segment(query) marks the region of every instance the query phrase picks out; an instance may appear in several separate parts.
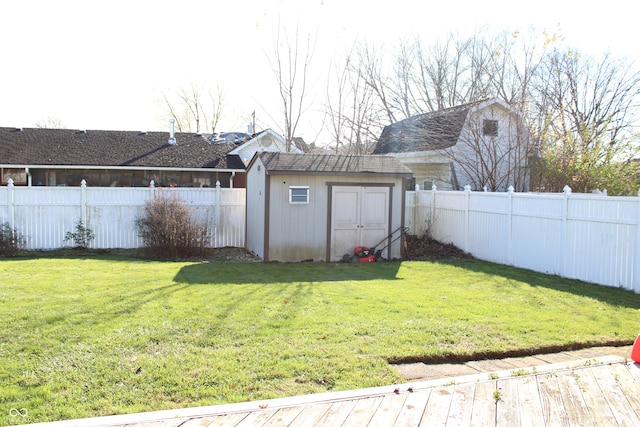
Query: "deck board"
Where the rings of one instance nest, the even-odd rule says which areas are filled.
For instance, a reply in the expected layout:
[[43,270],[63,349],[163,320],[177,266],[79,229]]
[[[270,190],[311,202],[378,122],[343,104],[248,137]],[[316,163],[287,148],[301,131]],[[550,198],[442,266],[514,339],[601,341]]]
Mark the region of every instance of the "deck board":
[[347,418],[350,414],[355,408],[357,401],[355,400],[346,400],[332,403],[328,410],[325,413],[319,420],[317,424],[319,426],[342,426]]
[[521,424],[520,419],[518,385],[518,378],[508,378],[506,379],[502,379],[497,382],[497,389],[500,394],[498,402],[496,404],[496,426],[506,426],[504,427],[518,426]]
[[471,423],[474,427],[495,426],[496,422],[496,402],[494,398],[494,392],[496,388],[497,381],[483,381],[476,384],[474,397],[471,403]]
[[283,408],[279,409],[276,413],[263,424],[264,427],[276,427],[287,426],[291,424],[298,416],[302,412],[303,408],[299,406],[297,407],[293,407]]
[[378,396],[374,397],[364,398],[357,401],[355,406],[351,412],[349,413],[342,426],[345,427],[360,427],[368,425],[369,422],[382,401],[384,397]]
[[327,412],[331,408],[332,404],[330,403],[318,403],[320,404],[304,406],[298,415],[288,426],[291,427],[305,427],[311,425],[316,425],[319,421]]
[[597,426],[608,426],[617,425],[613,414],[605,398],[601,389],[592,373],[591,369],[584,369],[576,372],[576,380],[581,390],[585,403],[589,409],[592,421]]
[[613,413],[619,425],[624,426],[636,426],[640,425],[640,419],[625,396],[620,386],[616,377],[612,372],[607,365],[593,367],[592,371],[603,393],[604,397]]
[[451,386],[438,387],[432,390],[425,408],[420,426],[445,426],[449,411],[453,394],[454,386],[450,385]]
[[523,427],[536,427],[544,425],[544,418],[542,409],[542,405],[538,389],[537,376],[530,376],[518,377],[518,397],[520,416],[520,425]]
[[278,412],[278,409],[260,409],[262,410],[250,412],[245,418],[236,425],[238,427],[250,427],[261,426],[269,420],[273,416]]
[[622,392],[635,412],[636,416],[640,416],[640,396],[637,392],[638,383],[634,378],[629,369],[623,365],[611,365],[611,370],[617,380]]
[[247,417],[248,413],[237,413],[233,414],[221,415],[220,416],[200,418],[201,424],[190,424],[194,421],[198,421],[197,419],[193,419],[179,427],[224,427],[235,426]]
[[253,427],[269,425],[322,427],[329,426],[395,426],[399,427],[436,426],[471,426],[475,427],[580,425],[589,426],[609,426],[640,425],[640,366],[620,356],[604,356],[597,359],[584,359],[527,369],[509,370],[435,379],[407,384],[376,387],[368,389],[322,393],[261,401],[135,414],[64,421],[27,426],[32,427],[105,427],[109,426],[150,427],[211,427],[220,426]]
[[396,393],[384,397],[381,403],[368,424],[368,427],[388,427],[394,425],[404,406],[404,404],[407,398],[407,393]]
[[394,427],[412,427],[420,425],[424,411],[430,395],[431,389],[415,392],[410,392],[407,397],[404,404],[404,408],[395,422]]
[[573,372],[558,373],[557,379],[565,410],[568,420],[571,425],[586,426],[593,426],[592,418],[584,398],[578,379],[578,374]]
[[538,387],[541,398],[542,410],[546,426],[570,426],[569,421],[565,411],[561,393],[555,372],[550,374],[546,374],[538,376]]
[[469,411],[469,402],[474,400],[476,384],[472,382],[463,384],[455,385],[454,388],[448,415],[447,420],[447,425],[460,426],[471,426],[471,411]]

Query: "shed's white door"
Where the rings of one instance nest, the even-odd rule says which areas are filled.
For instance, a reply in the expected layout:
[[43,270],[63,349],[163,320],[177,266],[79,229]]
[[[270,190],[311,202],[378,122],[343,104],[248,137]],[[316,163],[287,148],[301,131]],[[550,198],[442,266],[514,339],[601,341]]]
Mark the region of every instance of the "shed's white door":
[[[379,187],[333,186],[332,190],[331,257],[332,261],[341,260],[345,254],[353,255],[354,247],[361,246],[374,247],[388,235],[389,219],[389,187]],[[383,256],[388,256],[385,249]]]

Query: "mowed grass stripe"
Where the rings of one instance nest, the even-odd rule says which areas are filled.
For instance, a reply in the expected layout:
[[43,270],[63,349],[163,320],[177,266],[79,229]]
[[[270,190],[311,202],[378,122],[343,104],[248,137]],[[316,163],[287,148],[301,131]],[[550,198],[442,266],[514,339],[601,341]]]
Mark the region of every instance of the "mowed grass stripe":
[[[467,359],[482,355],[590,345],[632,342],[638,332],[640,296],[627,291],[588,284],[474,260],[361,264],[301,263],[297,264],[154,262],[125,258],[95,256],[83,258],[8,259],[0,261],[0,307],[0,424],[35,422],[234,402],[383,385],[401,381],[388,361]],[[29,419],[10,417],[10,408],[27,408]]]

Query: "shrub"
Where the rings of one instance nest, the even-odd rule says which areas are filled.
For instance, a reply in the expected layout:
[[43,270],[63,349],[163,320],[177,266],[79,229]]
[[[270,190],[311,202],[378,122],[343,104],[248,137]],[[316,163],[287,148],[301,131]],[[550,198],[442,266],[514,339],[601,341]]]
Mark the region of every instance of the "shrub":
[[19,250],[20,245],[24,244],[25,240],[18,232],[16,229],[11,227],[8,222],[0,224],[0,255],[6,256],[15,254]]
[[84,249],[88,248],[89,244],[95,237],[93,231],[89,228],[84,226],[81,220],[77,220],[75,227],[75,232],[67,232],[65,236],[64,241],[73,241],[76,248],[80,248]]
[[164,258],[187,258],[203,254],[207,248],[210,234],[207,224],[200,224],[193,220],[187,207],[182,199],[177,196],[171,196],[162,194],[151,200],[146,202],[143,216],[136,218],[135,223],[138,234],[142,238],[146,251],[152,256]]

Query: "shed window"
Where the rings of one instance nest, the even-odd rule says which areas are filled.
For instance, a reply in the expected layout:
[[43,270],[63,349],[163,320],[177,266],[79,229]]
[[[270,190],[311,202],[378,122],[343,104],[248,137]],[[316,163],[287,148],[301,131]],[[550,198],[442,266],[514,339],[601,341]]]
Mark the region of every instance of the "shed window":
[[498,135],[498,121],[496,120],[484,120],[483,123],[483,135],[488,136],[490,136],[494,137]]
[[309,204],[309,186],[289,186],[289,204]]

